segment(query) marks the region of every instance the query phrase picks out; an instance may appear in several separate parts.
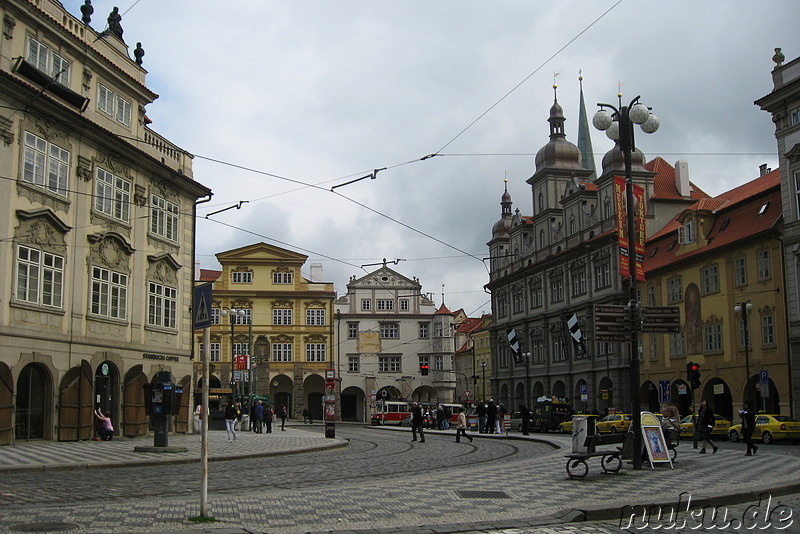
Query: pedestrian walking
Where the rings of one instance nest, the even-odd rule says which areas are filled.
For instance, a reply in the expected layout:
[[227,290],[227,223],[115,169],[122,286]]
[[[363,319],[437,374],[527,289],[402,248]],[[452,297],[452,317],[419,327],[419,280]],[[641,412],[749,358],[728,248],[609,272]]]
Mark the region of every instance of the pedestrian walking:
[[743,404],[743,408],[739,412],[742,419],[742,428],[743,438],[748,447],[745,456],[755,455],[758,448],[754,443],[753,445],[752,437],[755,430],[755,414],[750,402],[746,400]]
[[460,407],[458,410],[458,415],[456,431],[456,442],[459,443],[460,441],[460,437],[463,436],[471,442],[474,441],[472,437],[466,434],[466,426],[467,428],[466,416],[464,413],[464,408]]
[[303,412],[302,413],[304,425],[308,423],[308,418],[309,412],[307,408],[304,408]]
[[443,406],[443,420],[442,422],[444,431],[445,430],[449,430],[450,426],[450,420],[452,416],[452,412],[451,409],[447,406]]
[[482,434],[485,433],[487,413],[487,409],[486,405],[482,399],[478,404],[476,408],[476,413],[478,417],[478,432]]
[[523,404],[520,409],[520,412],[522,420],[522,435],[529,435],[529,431],[531,418],[531,412],[527,404]]
[[274,412],[269,404],[266,404],[264,410],[264,416],[266,427],[266,433],[272,433],[272,429],[275,415]]
[[202,432],[201,425],[203,412],[203,408],[202,404],[198,404],[194,411],[194,424],[195,432],[198,433]]
[[261,400],[257,400],[254,407],[253,414],[253,428],[255,433],[263,433],[263,425],[265,417],[265,412],[263,404]]
[[502,427],[504,420],[504,416],[506,415],[507,411],[503,404],[499,403],[497,410],[497,416],[495,422],[495,434],[502,434]]
[[412,405],[411,421],[412,435],[412,442],[417,440],[417,431],[419,431],[420,438],[420,442],[424,443],[425,439],[423,430],[423,426],[424,420],[421,408],[417,402],[413,402]]
[[236,438],[235,424],[237,419],[237,410],[235,405],[232,401],[227,404],[224,412],[224,416],[226,424],[226,428],[228,440],[229,443]]
[[697,422],[697,426],[700,437],[704,444],[699,452],[702,454],[706,454],[706,447],[710,445],[713,449],[713,453],[717,452],[718,448],[711,439],[711,433],[715,425],[715,419],[713,410],[704,398],[701,402],[699,414]]
[[281,426],[281,431],[285,431],[285,424],[288,417],[288,411],[286,406],[282,406],[280,410]]

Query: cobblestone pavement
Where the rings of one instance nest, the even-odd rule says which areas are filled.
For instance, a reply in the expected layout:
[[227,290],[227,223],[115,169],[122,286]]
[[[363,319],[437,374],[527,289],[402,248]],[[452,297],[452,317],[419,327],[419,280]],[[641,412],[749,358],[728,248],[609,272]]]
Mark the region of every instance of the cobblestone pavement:
[[[307,459],[302,483],[294,486],[290,476],[284,484],[254,484],[250,491],[214,491],[209,495],[211,513],[218,521],[201,528],[187,519],[199,515],[199,495],[148,497],[107,497],[102,489],[107,480],[97,480],[97,500],[75,504],[13,503],[0,507],[0,532],[14,532],[15,525],[51,522],[76,526],[71,532],[211,532],[218,534],[249,532],[282,533],[367,530],[381,532],[453,532],[533,533],[558,532],[619,532],[619,511],[626,505],[676,502],[682,492],[689,492],[695,500],[710,499],[722,503],[733,493],[753,501],[763,489],[777,494],[797,491],[800,458],[795,447],[760,447],[759,454],[745,461],[739,446],[728,445],[716,454],[698,455],[690,446],[682,443],[674,471],[666,467],[633,471],[627,465],[619,475],[601,475],[598,459],[585,480],[571,480],[566,477],[564,451],[532,443],[484,436],[470,443],[454,444],[452,434],[430,433],[426,443],[409,443],[408,434],[342,426],[336,436],[374,442],[376,450],[395,442],[406,451],[390,453],[397,463],[381,474],[349,448],[292,457],[295,462]],[[344,476],[309,482],[322,453],[333,457],[352,454],[349,471],[363,471],[363,477]],[[481,454],[486,461],[469,462],[449,468],[437,468],[428,458]],[[544,526],[549,523],[578,518],[580,514],[562,515],[574,509],[603,521],[568,525]],[[290,457],[262,458],[262,471]],[[501,449],[514,446],[525,452],[504,456]],[[546,436],[550,439],[566,444],[566,437]],[[325,473],[324,464],[319,464],[316,473]],[[241,478],[256,474],[251,468]],[[423,469],[407,467],[418,462]],[[796,515],[797,496],[792,495]]]

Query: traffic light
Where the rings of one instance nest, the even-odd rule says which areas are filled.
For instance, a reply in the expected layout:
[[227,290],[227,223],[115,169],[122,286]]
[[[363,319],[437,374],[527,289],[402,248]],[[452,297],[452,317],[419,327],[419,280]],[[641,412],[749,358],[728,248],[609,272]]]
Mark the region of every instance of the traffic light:
[[691,384],[693,389],[699,389],[701,385],[700,374],[700,364],[696,363],[691,363],[691,374],[690,378]]
[[686,363],[686,380],[691,383],[692,377],[692,369],[694,365],[694,362],[690,361]]
[[429,366],[427,363],[420,363],[420,374],[423,376],[428,376]]

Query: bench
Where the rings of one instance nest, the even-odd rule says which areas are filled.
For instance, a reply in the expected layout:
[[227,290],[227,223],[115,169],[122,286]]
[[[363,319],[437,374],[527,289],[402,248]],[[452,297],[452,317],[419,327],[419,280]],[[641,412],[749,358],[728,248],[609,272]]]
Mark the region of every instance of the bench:
[[623,450],[622,446],[597,452],[596,447],[605,445],[620,444],[625,443],[627,434],[620,433],[607,435],[597,434],[586,437],[584,445],[589,452],[585,453],[574,453],[565,455],[567,459],[566,468],[568,474],[570,478],[583,478],[588,474],[589,468],[587,461],[590,458],[596,457],[600,458],[601,466],[604,473],[616,473],[621,469],[622,465],[621,455]]

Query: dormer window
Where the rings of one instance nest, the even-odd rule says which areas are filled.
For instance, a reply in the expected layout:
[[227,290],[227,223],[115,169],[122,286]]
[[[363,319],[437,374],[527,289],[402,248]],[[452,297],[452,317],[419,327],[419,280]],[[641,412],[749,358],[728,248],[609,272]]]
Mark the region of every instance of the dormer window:
[[725,230],[728,226],[730,222],[730,218],[727,218],[723,220],[720,226],[719,231],[721,231]]
[[769,205],[769,202],[765,202],[760,208],[758,214],[758,216],[761,216],[765,214],[768,209]]
[[695,242],[695,231],[694,220],[690,219],[687,223],[683,225],[678,228],[678,242],[682,244],[687,244]]
[[131,103],[127,100],[116,94],[110,89],[101,83],[98,86],[98,110],[113,118],[126,126],[130,126],[131,120]]

